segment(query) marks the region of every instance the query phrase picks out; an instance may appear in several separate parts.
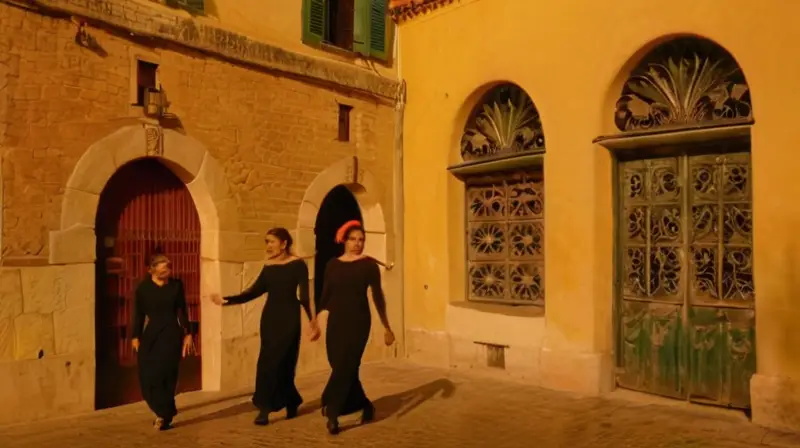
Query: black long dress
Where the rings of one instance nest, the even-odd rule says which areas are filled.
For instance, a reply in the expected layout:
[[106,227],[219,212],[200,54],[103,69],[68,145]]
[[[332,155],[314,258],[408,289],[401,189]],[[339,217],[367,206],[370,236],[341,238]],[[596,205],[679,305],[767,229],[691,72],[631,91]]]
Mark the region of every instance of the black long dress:
[[[188,333],[188,318],[183,284],[179,279],[171,278],[162,286],[157,285],[149,275],[138,286],[135,292],[133,331],[132,336],[139,339],[140,345],[138,352],[138,369],[142,396],[151,410],[159,417],[170,422],[177,413],[175,402],[175,395],[178,379],[179,366],[182,355],[182,344],[184,336]],[[145,316],[148,320],[145,328]]]
[[[268,297],[261,316],[260,327],[261,345],[257,365],[255,392],[252,398],[253,403],[260,411],[273,412],[285,408],[297,408],[303,401],[295,385],[295,372],[299,354],[301,334],[300,307],[304,309],[307,316],[311,318],[309,295],[309,279],[308,268],[303,260],[299,259],[283,264],[265,265],[254,283],[245,291],[237,295],[225,297],[226,305],[244,304],[266,293]],[[298,286],[300,291],[298,301]]]
[[320,302],[320,309],[327,309],[329,313],[326,332],[327,343],[326,348],[329,363],[332,371],[322,396],[322,403],[330,420],[360,411],[372,406],[364,391],[359,375],[361,360],[370,334],[371,324],[371,313],[366,289],[371,288],[375,305],[383,320],[385,316],[385,300],[381,286],[381,278],[378,266],[374,259],[367,257],[348,262],[333,258],[326,266],[322,296]]

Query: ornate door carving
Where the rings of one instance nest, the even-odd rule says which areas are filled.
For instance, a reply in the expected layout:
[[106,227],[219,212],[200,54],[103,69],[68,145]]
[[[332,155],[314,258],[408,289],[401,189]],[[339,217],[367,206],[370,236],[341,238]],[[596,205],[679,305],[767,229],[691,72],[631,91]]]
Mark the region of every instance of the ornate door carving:
[[620,267],[621,281],[619,306],[620,330],[619,358],[621,370],[617,380],[621,386],[678,398],[740,408],[749,408],[749,379],[755,371],[755,331],[754,285],[752,271],[752,205],[749,152],[720,155],[682,156],[620,163]]

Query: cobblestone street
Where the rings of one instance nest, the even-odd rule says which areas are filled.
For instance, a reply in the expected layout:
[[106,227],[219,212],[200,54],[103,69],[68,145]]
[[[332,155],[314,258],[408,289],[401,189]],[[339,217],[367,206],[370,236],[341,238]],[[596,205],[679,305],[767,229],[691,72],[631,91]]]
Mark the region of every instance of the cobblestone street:
[[[326,379],[323,373],[299,378],[298,382],[307,402],[297,420],[283,421],[283,414],[276,414],[268,427],[257,427],[250,423],[255,413],[245,393],[223,396],[199,393],[179,397],[181,412],[172,431],[160,433],[150,427],[150,416],[141,404],[81,416],[0,428],[0,447],[67,447],[71,448],[154,447],[286,447],[290,446],[405,447],[633,447],[713,447],[800,446],[796,437],[768,431],[751,424],[736,414],[678,404],[669,406],[610,398],[583,398],[474,374],[446,371],[398,363],[366,366],[363,373],[365,388],[378,408],[378,421],[365,427],[353,427],[336,437],[327,436],[316,400]],[[345,428],[354,424],[357,416],[341,420]]]

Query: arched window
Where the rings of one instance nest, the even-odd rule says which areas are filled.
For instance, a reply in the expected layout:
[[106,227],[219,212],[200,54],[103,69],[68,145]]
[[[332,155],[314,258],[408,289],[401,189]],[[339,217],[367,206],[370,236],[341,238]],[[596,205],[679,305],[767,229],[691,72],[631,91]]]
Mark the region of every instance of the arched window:
[[461,153],[464,163],[450,167],[451,171],[466,183],[466,201],[467,291],[469,300],[497,302],[511,304],[544,305],[544,182],[542,168],[544,149],[544,137],[538,112],[528,95],[515,84],[503,84],[490,89],[470,115],[461,138]]
[[615,123],[619,130],[625,132],[658,128],[662,129],[678,129],[696,126],[746,122],[752,118],[749,90],[744,75],[729,53],[709,41],[691,38],[682,38],[661,45],[645,57],[629,76],[616,107]]

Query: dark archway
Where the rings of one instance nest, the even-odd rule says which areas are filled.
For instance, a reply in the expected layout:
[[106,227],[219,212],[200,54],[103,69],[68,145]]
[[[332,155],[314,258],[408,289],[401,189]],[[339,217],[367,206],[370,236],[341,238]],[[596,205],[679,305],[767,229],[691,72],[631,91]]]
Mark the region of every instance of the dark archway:
[[95,404],[97,410],[140,401],[141,396],[136,369],[136,357],[131,348],[130,340],[134,290],[146,273],[147,258],[155,251],[162,251],[172,259],[174,275],[184,282],[189,315],[198,355],[182,360],[178,392],[197,390],[201,389],[201,369],[199,325],[200,317],[200,222],[192,197],[183,182],[168,168],[156,159],[148,158],[134,161],[122,166],[111,178],[101,194],[95,226],[97,239],[96,284],[96,371]]
[[325,267],[330,259],[340,256],[343,252],[343,247],[335,242],[335,234],[339,227],[349,220],[356,220],[363,222],[361,211],[357,200],[347,187],[340,185],[331,190],[324,199],[320,207],[315,224],[316,251],[315,258],[315,300],[318,305],[323,283]]

